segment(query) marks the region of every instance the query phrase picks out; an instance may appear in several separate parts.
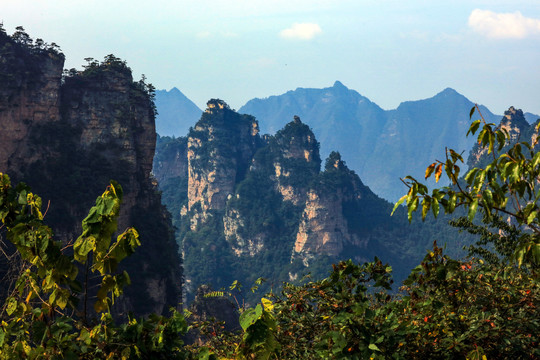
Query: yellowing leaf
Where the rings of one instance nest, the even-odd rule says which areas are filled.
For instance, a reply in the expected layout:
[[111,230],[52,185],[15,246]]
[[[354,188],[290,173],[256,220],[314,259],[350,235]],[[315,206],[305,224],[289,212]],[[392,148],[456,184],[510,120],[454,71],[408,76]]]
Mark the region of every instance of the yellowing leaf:
[[435,178],[436,182],[438,182],[442,173],[442,164],[440,164],[436,167],[435,174]]
[[426,171],[425,172],[425,179],[427,179],[433,172],[435,168],[436,164],[435,162],[433,163],[427,167]]
[[265,310],[270,311],[272,311],[274,307],[274,305],[271,300],[264,298],[262,298],[261,301]]

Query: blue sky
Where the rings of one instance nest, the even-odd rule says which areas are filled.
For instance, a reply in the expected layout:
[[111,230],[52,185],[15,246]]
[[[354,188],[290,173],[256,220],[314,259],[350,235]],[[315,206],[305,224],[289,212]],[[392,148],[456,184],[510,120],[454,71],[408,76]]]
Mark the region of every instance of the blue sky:
[[387,109],[395,108],[400,102],[430,97],[447,87],[452,87],[473,101],[484,104],[499,115],[511,105],[540,115],[540,0],[490,1],[386,0],[152,0],[0,0],[0,19],[9,33],[21,24],[32,37],[59,44],[67,57],[66,68],[80,68],[86,57],[101,59],[110,52],[126,60],[138,79],[143,72],[158,89],[169,89],[176,86],[202,109],[208,99],[218,97],[237,109],[251,98],[275,95],[300,87],[328,87],[338,80]]

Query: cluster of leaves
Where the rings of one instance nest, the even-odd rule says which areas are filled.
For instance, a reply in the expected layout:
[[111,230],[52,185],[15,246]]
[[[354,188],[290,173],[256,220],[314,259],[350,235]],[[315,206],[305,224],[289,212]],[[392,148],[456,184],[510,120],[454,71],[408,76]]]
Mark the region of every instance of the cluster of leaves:
[[214,327],[212,339],[204,343],[210,352],[224,358],[253,359],[413,359],[438,358],[442,359],[533,358],[540,356],[539,346],[540,311],[537,306],[540,290],[536,272],[525,272],[514,266],[497,266],[475,259],[463,261],[451,260],[437,245],[411,274],[397,296],[388,291],[391,284],[391,268],[378,261],[357,265],[349,260],[336,265],[328,278],[298,286],[287,283],[280,295],[270,294],[254,307],[243,312],[240,317],[242,332],[238,334],[222,333]]
[[[469,222],[473,220],[479,208],[488,222],[495,216],[503,215],[527,231],[523,231],[518,243],[511,245],[519,251],[512,251],[520,266],[526,258],[538,266],[540,262],[540,189],[539,185],[540,173],[540,152],[535,151],[538,136],[534,136],[531,142],[518,142],[509,147],[507,151],[498,154],[509,142],[508,130],[487,122],[482,118],[472,122],[468,133],[475,134],[482,127],[477,137],[477,141],[480,147],[492,155],[492,162],[483,168],[477,167],[470,169],[461,181],[459,177],[460,167],[456,164],[464,162],[462,156],[452,149],[447,149],[446,162],[436,161],[426,168],[425,179],[429,178],[433,173],[438,182],[444,170],[453,186],[435,189],[429,194],[427,187],[412,177],[407,176],[404,181],[410,190],[396,204],[393,210],[406,201],[409,219],[413,218],[411,214],[421,208],[423,220],[431,209],[434,216],[438,217],[441,206],[445,213],[452,213],[461,206],[467,209]],[[470,110],[471,118],[476,109],[480,113],[477,105]]]
[[[71,246],[65,246],[54,240],[51,229],[43,224],[42,203],[41,198],[31,192],[27,186],[21,183],[12,188],[8,175],[0,174],[0,212],[5,238],[16,246],[23,265],[23,269],[0,314],[0,359],[31,359],[68,358],[72,359],[117,358],[185,358],[180,335],[186,331],[187,326],[182,315],[175,312],[168,318],[155,315],[141,321],[130,319],[127,323],[116,326],[109,311],[116,297],[122,294],[124,286],[131,282],[127,272],[115,273],[118,263],[133,252],[140,244],[136,230],[130,227],[111,242],[111,236],[115,233],[122,195],[122,188],[113,180],[106,191],[99,197],[82,224],[83,233]],[[91,289],[88,281],[93,278],[97,280],[97,292]],[[93,301],[94,312],[90,313],[87,308],[88,301]]]

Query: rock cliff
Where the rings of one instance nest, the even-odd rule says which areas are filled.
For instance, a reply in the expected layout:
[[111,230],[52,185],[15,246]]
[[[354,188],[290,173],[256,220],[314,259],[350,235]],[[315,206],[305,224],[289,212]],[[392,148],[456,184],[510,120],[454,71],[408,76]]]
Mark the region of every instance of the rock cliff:
[[319,153],[319,144],[310,128],[301,122],[301,120],[298,116],[294,116],[294,120],[286,125],[282,130],[278,131],[274,137],[270,138],[270,146],[274,155],[273,165],[275,172],[276,187],[283,197],[284,201],[292,201],[293,204],[298,205],[304,202],[306,197],[306,191],[310,180],[319,173],[320,169],[321,161]]
[[226,200],[234,191],[235,185],[244,178],[260,140],[258,132],[258,125],[254,118],[248,115],[241,115],[231,110],[223,101],[214,99],[208,102],[208,107],[197,124],[188,134],[187,156],[188,162],[188,205],[187,210],[194,211],[192,226],[193,230],[200,219],[204,222],[208,215],[208,210],[221,210],[225,208]]
[[29,47],[9,36],[0,28],[0,169],[6,172],[13,173],[21,171],[21,162],[28,162],[37,161],[43,157],[42,153],[34,151],[38,144],[34,144],[30,136],[33,127],[60,120],[59,103],[62,72],[65,57],[54,49]]
[[169,215],[163,206],[150,176],[156,140],[154,119],[155,111],[152,100],[152,88],[142,81],[134,82],[129,67],[122,61],[110,54],[103,62],[91,60],[83,71],[70,70],[62,75],[64,56],[55,49],[36,45],[28,38],[24,41],[17,41],[21,38],[0,33],[0,156],[0,172],[7,172],[17,181],[26,181],[50,206],[45,220],[63,241],[72,241],[79,235],[81,222],[97,196],[101,194],[111,178],[119,181],[124,189],[124,199],[119,222],[119,230],[133,225],[140,232],[142,246],[124,265],[133,280],[133,285],[126,289],[125,295],[116,309],[120,313],[131,311],[140,316],[151,312],[166,313],[169,306],[176,306],[180,300],[180,262]]
[[[316,183],[309,191],[300,222],[292,255],[293,258],[300,257],[305,266],[309,266],[309,260],[313,259],[322,254],[337,258],[342,252],[345,246],[355,246],[358,250],[366,247],[368,241],[367,237],[363,239],[349,226],[346,216],[346,205],[362,200],[361,187],[362,185],[358,177],[347,168],[339,153],[332,152],[326,162],[326,167]],[[361,222],[363,218],[356,218],[356,223]]]

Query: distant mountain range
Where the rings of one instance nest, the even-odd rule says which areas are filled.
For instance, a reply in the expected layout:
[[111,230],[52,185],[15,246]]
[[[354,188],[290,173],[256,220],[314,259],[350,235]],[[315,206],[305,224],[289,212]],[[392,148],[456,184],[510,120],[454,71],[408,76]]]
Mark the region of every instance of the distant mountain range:
[[[364,96],[336,81],[332,87],[320,89],[300,88],[281,95],[252,99],[240,108],[238,112],[255,116],[259,123],[261,133],[274,133],[285,126],[293,115],[297,115],[312,128],[321,145],[320,154],[324,158],[332,151],[339,151],[350,169],[356,171],[364,183],[380,196],[391,201],[397,200],[406,191],[399,178],[407,175],[422,178],[426,167],[436,159],[444,160],[444,146],[465,152],[465,158],[473,145],[473,139],[465,137],[469,124],[469,112],[474,103],[450,87],[428,99],[404,102],[393,110],[384,110]],[[184,135],[200,116],[201,111],[175,87],[170,92],[156,91],[156,103],[159,113],[156,126],[159,135]],[[502,115],[496,115],[483,106],[479,106],[486,121],[498,123]],[[532,123],[540,116],[525,112],[524,117]]]
[[202,110],[200,109],[178,89],[175,87],[169,91],[163,90],[157,90],[155,94],[155,102],[158,112],[156,119],[156,132],[162,136],[185,136],[191,126],[199,120]]

